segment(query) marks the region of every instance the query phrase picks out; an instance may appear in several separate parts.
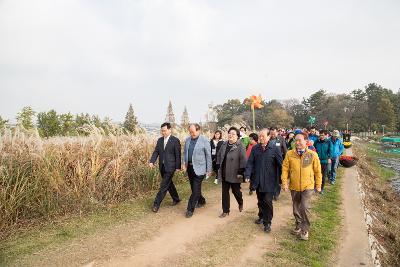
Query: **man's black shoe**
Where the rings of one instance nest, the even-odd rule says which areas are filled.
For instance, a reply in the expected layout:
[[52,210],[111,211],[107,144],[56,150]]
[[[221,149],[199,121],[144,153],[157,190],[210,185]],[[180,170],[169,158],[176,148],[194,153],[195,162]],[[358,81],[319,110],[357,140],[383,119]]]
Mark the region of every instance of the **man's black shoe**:
[[271,225],[269,224],[265,225],[264,226],[264,231],[267,233],[271,232]]
[[153,212],[156,213],[158,212],[159,208],[158,206],[153,206],[152,209]]
[[193,212],[191,211],[187,211],[185,217],[187,218],[191,218],[193,216]]
[[263,219],[261,218],[259,218],[255,220],[255,224],[262,224],[263,223]]
[[172,202],[172,206],[174,206],[178,205],[181,201],[182,200],[175,201],[175,200]]
[[206,205],[205,201],[204,203],[197,203],[196,207],[199,208],[200,208]]

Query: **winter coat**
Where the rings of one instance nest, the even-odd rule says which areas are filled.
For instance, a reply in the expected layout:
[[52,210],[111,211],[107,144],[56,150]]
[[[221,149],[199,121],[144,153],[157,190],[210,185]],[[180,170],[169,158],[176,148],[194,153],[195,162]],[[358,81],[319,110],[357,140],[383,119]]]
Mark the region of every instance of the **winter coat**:
[[331,137],[330,140],[332,147],[331,154],[331,158],[337,158],[342,154],[344,150],[344,146],[342,140],[338,138],[337,137],[335,143]]
[[253,147],[246,165],[245,178],[251,178],[251,182],[252,188],[257,189],[261,192],[266,192],[273,193],[278,185],[281,173],[282,165],[282,154],[280,146],[267,146],[264,152],[261,144],[258,144]]
[[315,147],[321,163],[323,164],[327,164],[332,152],[332,147],[331,142],[327,139],[323,140],[318,139],[314,144]]
[[308,189],[321,188],[322,180],[321,166],[317,153],[306,148],[306,149],[302,156],[298,154],[296,149],[288,151],[285,158],[283,162],[281,179],[283,187],[289,183],[290,190],[299,191],[303,191]]
[[[200,135],[195,145],[192,157],[192,162],[194,171],[197,176],[205,175],[207,172],[211,172],[212,168],[211,149],[209,141],[206,137]],[[188,137],[185,142],[184,149],[184,162],[187,166],[189,162],[188,156],[189,152],[189,148],[191,137]]]
[[[246,165],[246,151],[241,141],[239,139],[232,147],[228,153],[225,160],[224,159],[228,143],[226,140],[222,145],[217,155],[217,163],[220,167],[218,171],[218,177],[221,179],[231,183],[242,183],[243,181],[243,173],[242,173]],[[226,160],[225,170],[222,170],[223,166],[223,161]],[[239,173],[242,177],[241,179],[237,178]],[[224,172],[225,176],[226,177],[222,177]]]

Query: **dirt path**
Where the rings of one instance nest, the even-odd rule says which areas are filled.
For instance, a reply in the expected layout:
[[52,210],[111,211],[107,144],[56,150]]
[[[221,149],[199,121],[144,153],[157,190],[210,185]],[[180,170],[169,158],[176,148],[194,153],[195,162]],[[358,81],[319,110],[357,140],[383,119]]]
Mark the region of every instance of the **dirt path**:
[[[371,253],[369,245],[368,235],[359,191],[357,177],[358,177],[357,168],[354,167],[345,169],[343,180],[343,188],[342,192],[344,215],[343,238],[337,262],[338,266],[373,266]],[[352,155],[351,148],[346,151],[347,155]]]
[[[217,218],[221,211],[221,206],[219,203],[211,206],[207,206],[196,210],[194,216],[188,219],[183,216],[176,217],[173,225],[161,228],[159,233],[149,240],[145,241],[138,245],[133,251],[133,255],[122,258],[113,258],[107,263],[100,262],[95,265],[98,266],[159,266],[162,262],[164,258],[180,254],[185,253],[185,245],[187,245],[201,239],[201,237],[216,231],[224,225],[230,222],[242,214],[237,210],[237,205],[232,198],[231,205],[231,215],[224,219]],[[256,201],[254,197],[244,196],[245,209],[254,209],[256,206]]]
[[289,220],[292,220],[292,203],[290,198],[288,194],[282,192],[281,198],[278,202],[274,202],[274,216],[272,224],[273,231],[269,234],[266,235],[256,234],[246,247],[243,252],[238,259],[234,259],[223,266],[252,266],[260,263],[260,261],[265,253],[274,249],[278,243],[281,237],[280,235],[282,228],[286,226]]
[[[132,251],[131,255],[123,257],[114,257],[107,261],[95,262],[91,266],[158,266],[168,263],[164,260],[184,255],[190,252],[187,247],[197,243],[201,243],[204,239],[223,228],[225,225],[233,223],[237,219],[245,213],[239,213],[235,199],[231,196],[231,214],[226,218],[223,219],[217,218],[221,211],[221,204],[219,203],[201,208],[196,210],[195,214],[192,218],[188,219],[182,216],[177,216],[174,221],[174,224],[161,228],[160,231],[151,238],[139,244]],[[275,244],[275,238],[273,234],[267,235],[260,231],[254,238],[250,245],[243,249],[243,255],[240,261],[243,266],[249,259],[260,258],[265,253],[267,246]],[[286,208],[282,208],[283,204],[287,204],[287,201],[281,201],[276,208],[277,212],[276,216],[281,218],[275,222],[276,225],[275,229],[279,229],[279,225],[284,225],[291,210],[289,205],[284,205]],[[244,189],[244,205],[245,211],[253,210],[256,216],[257,201],[255,195],[249,196]],[[226,266],[233,266],[229,264]]]

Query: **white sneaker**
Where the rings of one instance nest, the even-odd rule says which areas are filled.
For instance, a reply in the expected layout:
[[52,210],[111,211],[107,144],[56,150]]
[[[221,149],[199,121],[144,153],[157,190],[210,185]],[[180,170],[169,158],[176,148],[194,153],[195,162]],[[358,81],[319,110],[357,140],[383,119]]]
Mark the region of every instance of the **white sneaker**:
[[218,179],[215,179],[214,182],[214,184],[218,184]]
[[302,240],[307,241],[309,239],[309,235],[308,232],[303,232],[303,230],[300,234],[299,239]]
[[291,234],[298,236],[300,235],[301,231],[301,229],[296,227],[296,228],[291,231]]

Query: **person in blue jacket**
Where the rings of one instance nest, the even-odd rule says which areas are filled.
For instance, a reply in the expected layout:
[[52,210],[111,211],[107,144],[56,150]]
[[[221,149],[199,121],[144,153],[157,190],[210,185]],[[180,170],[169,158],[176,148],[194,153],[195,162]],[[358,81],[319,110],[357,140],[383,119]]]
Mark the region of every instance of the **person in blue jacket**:
[[310,129],[309,140],[312,141],[313,141],[314,145],[315,143],[319,138],[318,134],[317,136],[317,131],[315,127],[311,127]]
[[338,167],[340,154],[341,155],[342,154],[344,150],[344,146],[342,141],[340,138],[340,133],[338,130],[334,130],[330,139],[331,145],[331,161],[330,178],[329,180],[330,184],[334,185],[336,181],[336,172]]
[[330,162],[331,164],[332,145],[331,141],[327,138],[327,132],[326,130],[322,130],[319,135],[319,139],[314,144],[315,148],[320,160],[322,175],[322,183],[321,190],[320,194],[324,194],[324,190],[325,182],[329,173],[328,168]]

